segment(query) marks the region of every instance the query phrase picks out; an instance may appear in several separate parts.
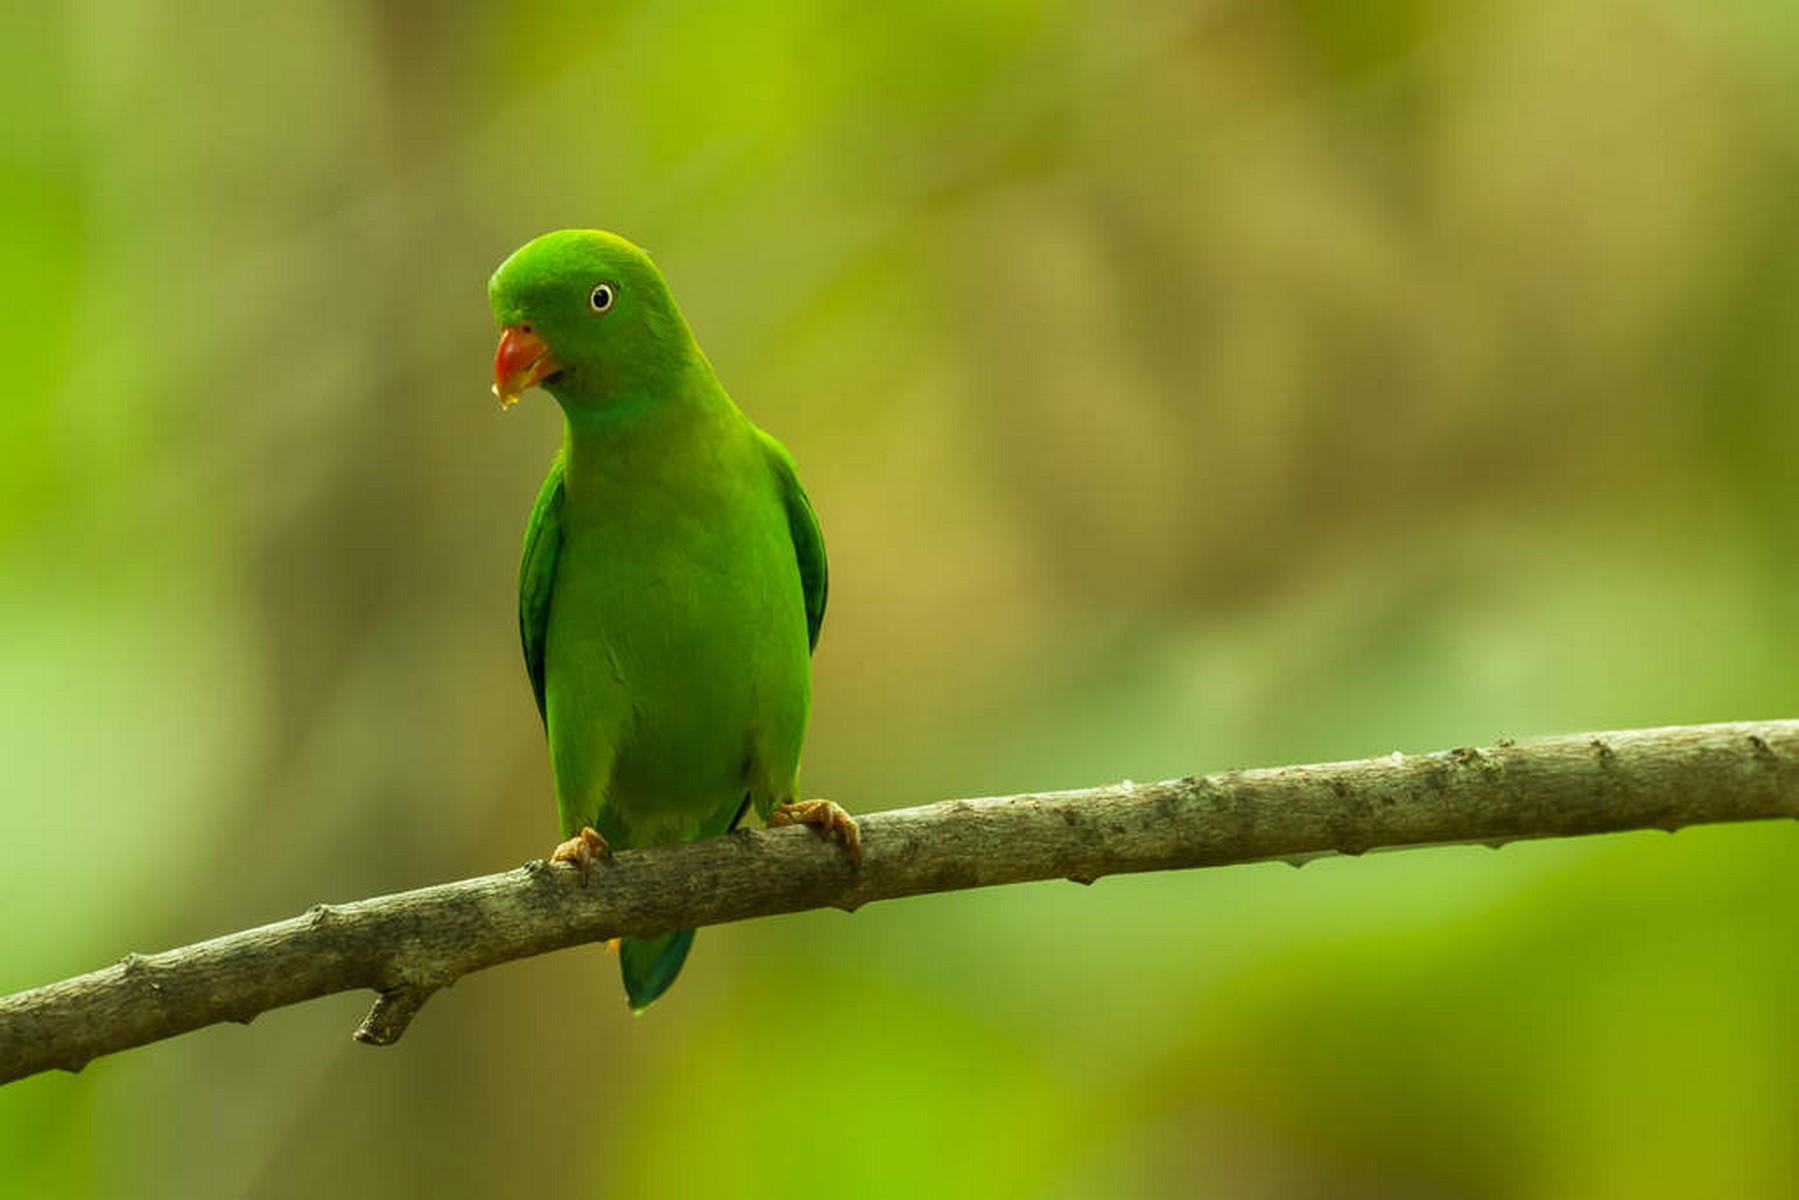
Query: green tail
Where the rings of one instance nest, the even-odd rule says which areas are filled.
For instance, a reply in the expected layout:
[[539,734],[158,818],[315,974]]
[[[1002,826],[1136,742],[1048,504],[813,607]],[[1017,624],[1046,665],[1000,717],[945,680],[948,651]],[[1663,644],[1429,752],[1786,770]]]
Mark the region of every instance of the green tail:
[[652,939],[622,938],[619,953],[622,975],[630,1006],[634,1012],[641,1012],[657,999],[673,984],[679,973],[695,936],[695,930],[687,929]]

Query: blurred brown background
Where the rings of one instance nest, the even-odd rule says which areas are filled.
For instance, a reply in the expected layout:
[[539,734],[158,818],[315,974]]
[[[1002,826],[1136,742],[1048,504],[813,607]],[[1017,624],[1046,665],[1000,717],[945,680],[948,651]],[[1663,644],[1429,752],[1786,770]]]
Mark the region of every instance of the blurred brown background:
[[[505,868],[548,851],[555,833],[546,757],[514,637],[515,555],[559,417],[542,395],[502,417],[491,400],[486,275],[516,244],[559,225],[607,226],[651,248],[739,404],[792,448],[824,524],[833,570],[806,784],[856,809],[1600,728],[1799,714],[1799,416],[1799,8],[1772,0],[1465,3],[789,4],[121,4],[12,6],[0,23],[0,342],[14,382],[0,424],[0,993],[335,901]],[[1541,1197],[1790,1195],[1799,1190],[1797,829],[1781,825],[1403,854],[948,895],[708,930],[671,996],[634,1021],[603,953],[575,951],[472,977],[438,998],[394,1051],[349,1043],[367,997],[343,995],[0,1089],[0,1194],[39,1197],[422,1195]]]

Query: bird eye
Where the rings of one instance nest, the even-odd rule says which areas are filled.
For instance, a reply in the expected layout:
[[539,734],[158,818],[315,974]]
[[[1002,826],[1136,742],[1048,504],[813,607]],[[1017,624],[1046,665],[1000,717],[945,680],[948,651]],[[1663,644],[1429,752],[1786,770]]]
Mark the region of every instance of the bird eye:
[[606,283],[599,283],[593,289],[589,298],[590,310],[596,315],[606,313],[612,306],[615,299],[615,291],[613,285]]

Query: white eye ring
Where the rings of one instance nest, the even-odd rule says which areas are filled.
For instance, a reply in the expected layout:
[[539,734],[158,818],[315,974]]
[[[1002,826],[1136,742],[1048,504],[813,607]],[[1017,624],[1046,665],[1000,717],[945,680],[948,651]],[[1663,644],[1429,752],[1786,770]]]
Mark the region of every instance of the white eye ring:
[[589,305],[591,312],[597,315],[606,313],[614,305],[616,294],[614,286],[608,283],[600,283],[595,286],[589,296]]

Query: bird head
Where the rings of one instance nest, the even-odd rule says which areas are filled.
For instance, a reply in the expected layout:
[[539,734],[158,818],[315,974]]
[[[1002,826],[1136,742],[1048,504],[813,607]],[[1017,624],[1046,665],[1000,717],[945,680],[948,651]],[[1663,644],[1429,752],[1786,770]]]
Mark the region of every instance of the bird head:
[[502,335],[496,352],[494,393],[507,408],[529,387],[543,385],[571,416],[582,411],[601,411],[627,397],[648,398],[669,389],[695,352],[691,335],[657,268],[644,251],[616,234],[590,230],[562,230],[533,239],[504,261],[488,282],[489,299]]

